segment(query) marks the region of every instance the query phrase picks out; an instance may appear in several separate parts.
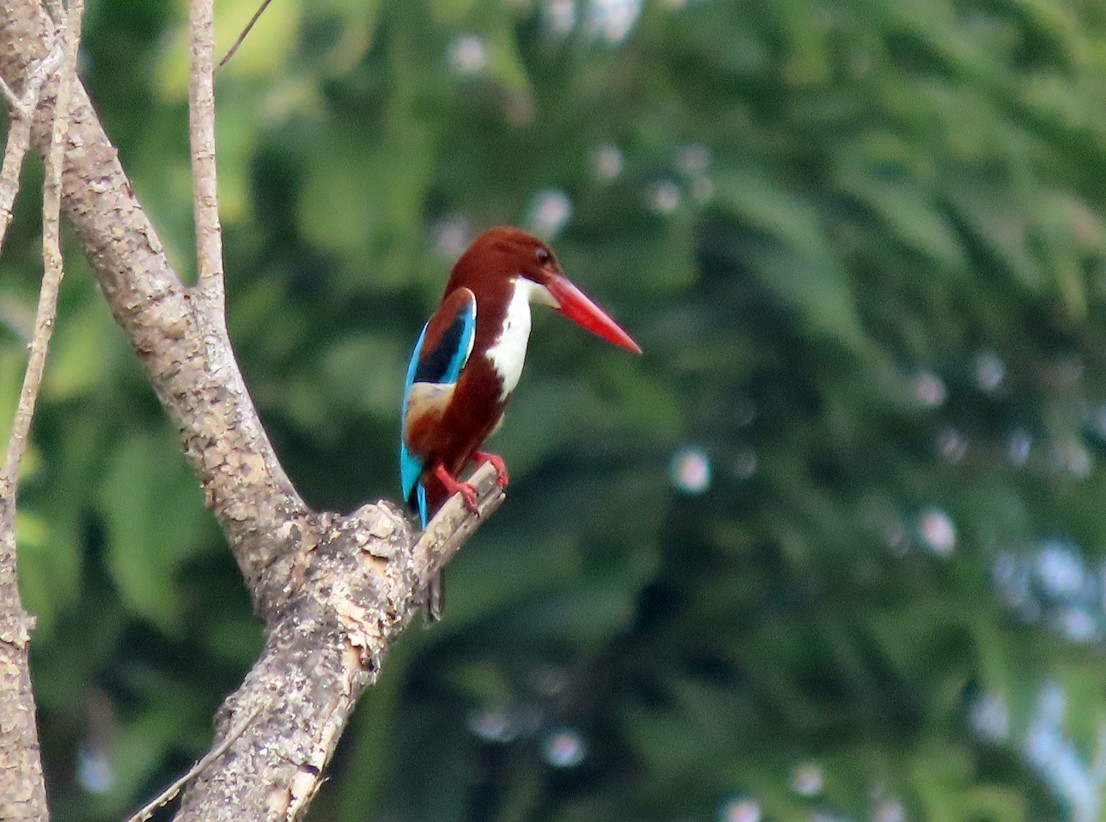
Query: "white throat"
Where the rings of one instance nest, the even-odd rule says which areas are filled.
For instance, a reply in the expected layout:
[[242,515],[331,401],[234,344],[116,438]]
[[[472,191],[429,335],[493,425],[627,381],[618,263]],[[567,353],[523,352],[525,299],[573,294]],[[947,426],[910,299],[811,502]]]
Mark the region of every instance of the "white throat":
[[531,326],[530,302],[544,302],[553,300],[544,287],[522,277],[516,277],[501,331],[494,342],[485,354],[502,381],[500,400],[505,399],[516,387],[522,372]]

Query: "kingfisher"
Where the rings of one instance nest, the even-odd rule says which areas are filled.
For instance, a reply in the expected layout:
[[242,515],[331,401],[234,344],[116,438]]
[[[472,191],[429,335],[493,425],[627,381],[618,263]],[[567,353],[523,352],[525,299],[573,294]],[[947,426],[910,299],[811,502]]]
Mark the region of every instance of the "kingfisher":
[[[508,485],[508,468],[500,456],[481,450],[484,440],[497,428],[521,375],[531,328],[531,305],[546,305],[613,344],[640,354],[641,350],[631,337],[567,278],[547,244],[517,228],[499,226],[479,234],[453,266],[440,306],[423,328],[410,359],[403,396],[400,471],[404,499],[411,510],[418,513],[423,527],[451,496],[458,493],[469,510],[477,512],[475,487],[459,478],[468,463],[493,465],[500,487]],[[428,588],[426,611],[432,621],[441,617],[442,589],[440,575]]]

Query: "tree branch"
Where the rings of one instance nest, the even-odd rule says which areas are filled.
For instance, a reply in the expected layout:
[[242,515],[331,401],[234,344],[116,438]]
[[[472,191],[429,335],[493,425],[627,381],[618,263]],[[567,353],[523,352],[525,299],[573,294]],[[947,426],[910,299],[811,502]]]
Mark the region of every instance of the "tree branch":
[[450,500],[427,527],[432,536],[413,545],[407,519],[390,504],[368,504],[348,516],[320,514],[321,542],[293,572],[292,584],[297,589],[270,627],[260,659],[251,669],[240,689],[225,702],[218,721],[221,730],[233,725],[237,717],[262,708],[233,750],[238,758],[224,757],[222,767],[206,769],[185,792],[177,822],[236,822],[242,819],[299,820],[325,777],[325,770],[359,695],[375,682],[390,645],[422,606],[423,592],[431,577],[451,559],[477,524],[505,499],[494,469],[486,464],[471,478],[478,491],[479,516],[469,513],[458,496]]
[[146,822],[161,808],[173,800],[188,783],[194,779],[229,749],[232,743],[242,735],[256,714],[251,713],[246,715],[238,724],[227,733],[223,740],[197,761],[193,767],[133,815],[125,822]]
[[222,240],[218,209],[215,134],[215,108],[213,78],[213,0],[193,0],[190,4],[190,61],[189,108],[190,140],[194,197],[194,216],[199,274],[198,294],[206,301],[205,309],[208,316],[225,321]]
[[[257,605],[263,613],[283,597],[280,583],[265,572],[295,548],[271,538],[287,521],[306,518],[310,514],[283,471],[259,421],[234,358],[224,328],[212,326],[191,290],[185,288],[169,263],[155,231],[141,207],[81,84],[73,89],[68,160],[63,176],[63,209],[73,226],[115,319],[131,340],[167,413],[180,430],[185,456],[201,481],[207,505],[218,517]],[[0,5],[0,74],[13,84],[51,49],[53,37],[49,19],[34,0],[13,0]],[[40,150],[47,150],[56,89],[48,88],[35,114],[33,137]]]
[[0,77],[0,87],[9,107],[10,125],[0,177],[0,245],[1,249],[12,218],[14,201],[18,193],[20,175],[25,154],[29,146],[33,113],[44,83],[62,56],[61,49],[54,49],[45,59],[41,60],[27,76],[23,96],[18,96],[4,80]]
[[[29,669],[28,642],[33,620],[23,609],[18,590],[16,563],[15,515],[20,466],[27,445],[56,312],[57,295],[63,272],[60,239],[60,209],[62,168],[68,128],[68,114],[83,13],[83,0],[72,0],[62,33],[64,54],[56,105],[57,115],[49,138],[43,199],[43,276],[28,360],[0,475],[0,718],[0,819],[46,819],[47,805]],[[10,222],[12,205],[18,186],[19,173],[30,135],[31,113],[46,74],[40,73],[26,81],[24,97],[15,104],[3,168],[0,172],[2,221],[0,225],[0,243]]]
[[63,272],[63,264],[60,240],[60,214],[62,169],[69,122],[68,115],[84,8],[83,0],[73,0],[69,8],[64,31],[64,55],[59,88],[55,107],[57,114],[54,121],[46,158],[46,172],[43,194],[43,229],[42,250],[44,270],[28,362],[0,477],[0,491],[9,501],[10,509],[15,509],[20,466],[29,438],[30,429],[56,315],[56,303]]
[[[218,735],[224,738],[240,723],[246,725],[240,737],[184,791],[179,820],[299,819],[314,793],[359,695],[375,680],[390,645],[421,606],[422,592],[433,574],[447,562],[481,520],[503,501],[490,465],[475,473],[481,515],[470,514],[456,498],[443,508],[416,542],[407,517],[389,503],[368,504],[349,515],[310,512],[288,480],[263,430],[231,350],[224,323],[212,321],[203,276],[197,289],[186,289],[169,264],[155,232],[137,200],[80,82],[73,82],[67,161],[62,176],[62,207],[75,230],[116,321],[130,339],[164,408],[179,430],[184,454],[196,473],[246,581],[256,611],[265,622],[266,640],[261,656],[217,715]],[[13,88],[25,88],[27,73],[53,48],[53,28],[37,0],[10,0],[0,5],[0,76]],[[32,137],[40,151],[47,151],[57,91],[48,86],[35,112]],[[203,30],[202,8],[193,23]]]

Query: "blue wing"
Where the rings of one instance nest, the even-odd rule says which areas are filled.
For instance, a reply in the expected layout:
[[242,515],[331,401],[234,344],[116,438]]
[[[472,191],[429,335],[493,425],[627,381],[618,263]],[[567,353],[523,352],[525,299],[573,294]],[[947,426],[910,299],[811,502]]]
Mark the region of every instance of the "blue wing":
[[406,427],[412,387],[418,383],[452,385],[456,383],[472,349],[475,333],[476,305],[475,297],[469,289],[461,288],[451,293],[443,302],[438,311],[424,327],[414,349],[408,366],[404,390],[402,416],[404,429],[400,450],[400,475],[404,498],[413,509],[417,509],[424,528],[428,520],[427,502],[424,488],[418,481],[425,467],[425,460],[409,451],[406,442]]

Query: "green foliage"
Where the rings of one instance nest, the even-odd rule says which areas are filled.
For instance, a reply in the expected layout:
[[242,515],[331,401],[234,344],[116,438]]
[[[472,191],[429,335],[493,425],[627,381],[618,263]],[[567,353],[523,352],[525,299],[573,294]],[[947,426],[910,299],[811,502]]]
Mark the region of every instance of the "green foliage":
[[[312,2],[282,0],[218,77],[220,168],[231,332],[250,388],[289,472],[312,505],[340,510],[396,492],[398,404],[407,353],[466,238],[492,223],[515,223],[548,234],[568,274],[614,313],[646,350],[635,359],[539,313],[526,374],[495,445],[511,467],[510,499],[453,563],[445,621],[404,638],[357,714],[311,816],[318,820],[790,820],[807,818],[997,820],[1101,817],[1102,642],[1104,638],[1106,343],[1106,16],[1098,6],[1033,0],[785,0]],[[80,263],[71,263],[22,496],[20,573],[27,605],[41,617],[32,649],[52,798],[59,820],[117,819],[207,747],[211,712],[252,661],[260,640],[237,575],[152,394]],[[89,10],[82,74],[175,264],[192,271],[186,120],[185,26],[179,4],[105,0]],[[32,168],[2,261],[0,393],[13,408],[37,276]],[[220,3],[218,50],[227,49],[255,2]]]

